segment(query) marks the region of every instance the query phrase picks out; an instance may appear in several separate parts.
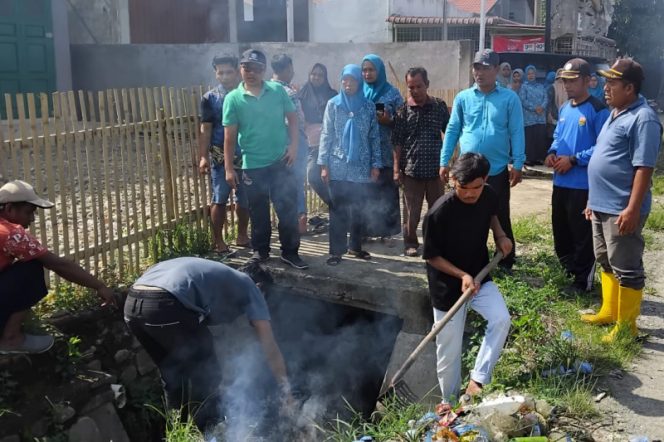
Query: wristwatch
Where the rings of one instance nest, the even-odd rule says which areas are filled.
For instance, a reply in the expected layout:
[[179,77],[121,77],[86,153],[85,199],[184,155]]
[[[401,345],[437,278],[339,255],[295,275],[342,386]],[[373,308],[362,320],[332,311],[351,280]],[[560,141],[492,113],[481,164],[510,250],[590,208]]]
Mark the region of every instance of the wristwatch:
[[576,155],[571,155],[570,158],[570,163],[574,166],[578,165],[577,164],[578,159],[577,159]]

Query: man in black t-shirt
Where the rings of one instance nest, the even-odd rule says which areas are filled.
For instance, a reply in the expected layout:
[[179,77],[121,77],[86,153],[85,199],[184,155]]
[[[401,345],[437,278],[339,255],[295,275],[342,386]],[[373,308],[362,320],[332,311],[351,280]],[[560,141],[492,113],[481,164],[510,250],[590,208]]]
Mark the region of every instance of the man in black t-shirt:
[[[497,248],[506,256],[511,252],[512,244],[498,221],[498,197],[494,190],[486,184],[490,167],[485,157],[476,153],[467,153],[460,156],[452,170],[454,189],[440,198],[426,214],[423,227],[424,233],[423,257],[427,262],[427,274],[435,321],[440,321],[465,290],[472,287],[475,293],[468,305],[488,321],[486,333],[479,351],[466,393],[472,396],[481,392],[483,385],[490,382],[492,373],[508,334],[511,320],[503,298],[497,287],[488,275],[483,281],[475,281],[474,277],[489,261],[487,242],[489,230],[492,230]],[[436,338],[437,352],[437,372],[444,403],[456,398],[461,385],[461,359],[462,341],[467,308],[461,308]]]

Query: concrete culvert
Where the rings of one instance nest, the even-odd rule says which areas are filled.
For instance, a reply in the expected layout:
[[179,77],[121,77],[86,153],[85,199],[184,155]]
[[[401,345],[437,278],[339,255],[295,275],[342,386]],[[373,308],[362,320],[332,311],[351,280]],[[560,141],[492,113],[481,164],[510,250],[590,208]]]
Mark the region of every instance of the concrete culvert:
[[217,351],[224,368],[223,395],[221,406],[227,419],[223,426],[226,440],[244,440],[248,437],[273,441],[282,440],[306,440],[307,434],[312,437],[314,422],[324,425],[332,418],[349,418],[352,413],[348,406],[368,417],[373,410],[403,321],[396,316],[304,297],[291,290],[274,287],[268,297],[274,333],[286,361],[294,395],[301,405],[298,416],[279,416],[276,385],[258,345],[244,320],[216,328],[212,331],[219,337]]

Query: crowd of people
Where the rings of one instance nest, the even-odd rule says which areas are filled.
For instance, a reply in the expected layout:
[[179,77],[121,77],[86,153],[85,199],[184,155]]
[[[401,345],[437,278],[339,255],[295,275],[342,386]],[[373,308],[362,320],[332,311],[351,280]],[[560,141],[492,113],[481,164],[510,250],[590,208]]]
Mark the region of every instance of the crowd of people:
[[[466,393],[474,396],[488,383],[510,328],[510,316],[501,293],[489,277],[479,282],[473,278],[489,261],[488,232],[504,257],[500,264],[509,273],[515,262],[515,243],[510,220],[510,190],[522,180],[522,168],[530,162],[542,162],[553,169],[552,220],[555,252],[577,291],[588,292],[593,286],[596,262],[601,266],[602,305],[598,313],[580,318],[592,324],[616,324],[604,339],[611,344],[621,327],[635,335],[644,283],[642,230],[651,207],[651,180],[661,143],[662,125],[640,92],[645,77],[641,66],[632,59],[618,59],[610,69],[593,72],[589,62],[575,57],[539,84],[535,66],[513,69],[490,49],[476,52],[472,67],[473,85],[456,96],[450,112],[447,103],[428,94],[429,80],[427,69],[413,66],[406,74],[407,100],[387,80],[384,62],[377,54],[367,54],[359,64],[347,64],[338,75],[339,92],[330,83],[325,65],[315,63],[303,88],[293,86],[294,62],[286,53],[272,56],[273,80],[264,79],[268,59],[261,51],[249,49],[238,59],[230,55],[217,56],[212,63],[219,85],[201,98],[200,173],[210,174],[214,250],[224,258],[235,252],[222,236],[229,196],[234,195],[238,219],[237,246],[254,249],[249,265],[250,278],[219,263],[193,258],[166,261],[151,268],[133,285],[125,306],[125,321],[160,367],[168,401],[179,407],[183,383],[190,381],[201,390],[195,396],[204,397],[215,389],[214,380],[197,381],[199,373],[191,370],[190,359],[214,367],[209,333],[204,326],[246,314],[256,332],[276,379],[289,397],[286,367],[271,332],[266,304],[258,288],[270,281],[259,265],[269,260],[271,231],[270,202],[276,210],[282,261],[302,271],[309,266],[299,255],[300,238],[308,226],[304,192],[306,180],[329,207],[329,266],[339,266],[346,254],[365,260],[372,257],[363,247],[363,238],[374,237],[393,243],[393,236],[402,231],[404,256],[421,254],[417,231],[424,199],[430,207],[424,219],[422,257],[425,261],[434,318],[441,319],[467,288],[477,293],[469,305],[489,322]],[[52,347],[53,339],[24,333],[20,327],[29,308],[45,296],[44,267],[69,280],[96,290],[106,303],[117,302],[109,288],[75,264],[53,255],[25,230],[34,219],[35,209],[53,207],[26,183],[14,180],[0,189],[0,353],[40,353]],[[437,371],[444,401],[460,393],[461,345],[466,309],[461,309],[437,338]],[[404,217],[401,221],[400,193],[403,197]]]

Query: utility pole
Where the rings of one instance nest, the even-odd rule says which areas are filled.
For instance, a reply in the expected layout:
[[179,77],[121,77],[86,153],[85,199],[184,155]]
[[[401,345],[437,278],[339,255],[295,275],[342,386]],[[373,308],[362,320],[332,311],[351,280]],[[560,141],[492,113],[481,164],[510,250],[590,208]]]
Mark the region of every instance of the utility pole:
[[293,5],[294,0],[286,0],[286,4],[287,12],[286,10],[287,20],[287,42],[294,42],[294,3]]
[[545,52],[551,52],[551,6],[552,0],[545,0]]
[[443,21],[443,31],[442,40],[446,41],[448,38],[448,34],[447,13],[447,0],[443,0],[443,9],[442,13]]
[[480,51],[485,48],[485,37],[486,31],[485,33],[486,25],[486,0],[481,0],[480,21],[479,49]]

